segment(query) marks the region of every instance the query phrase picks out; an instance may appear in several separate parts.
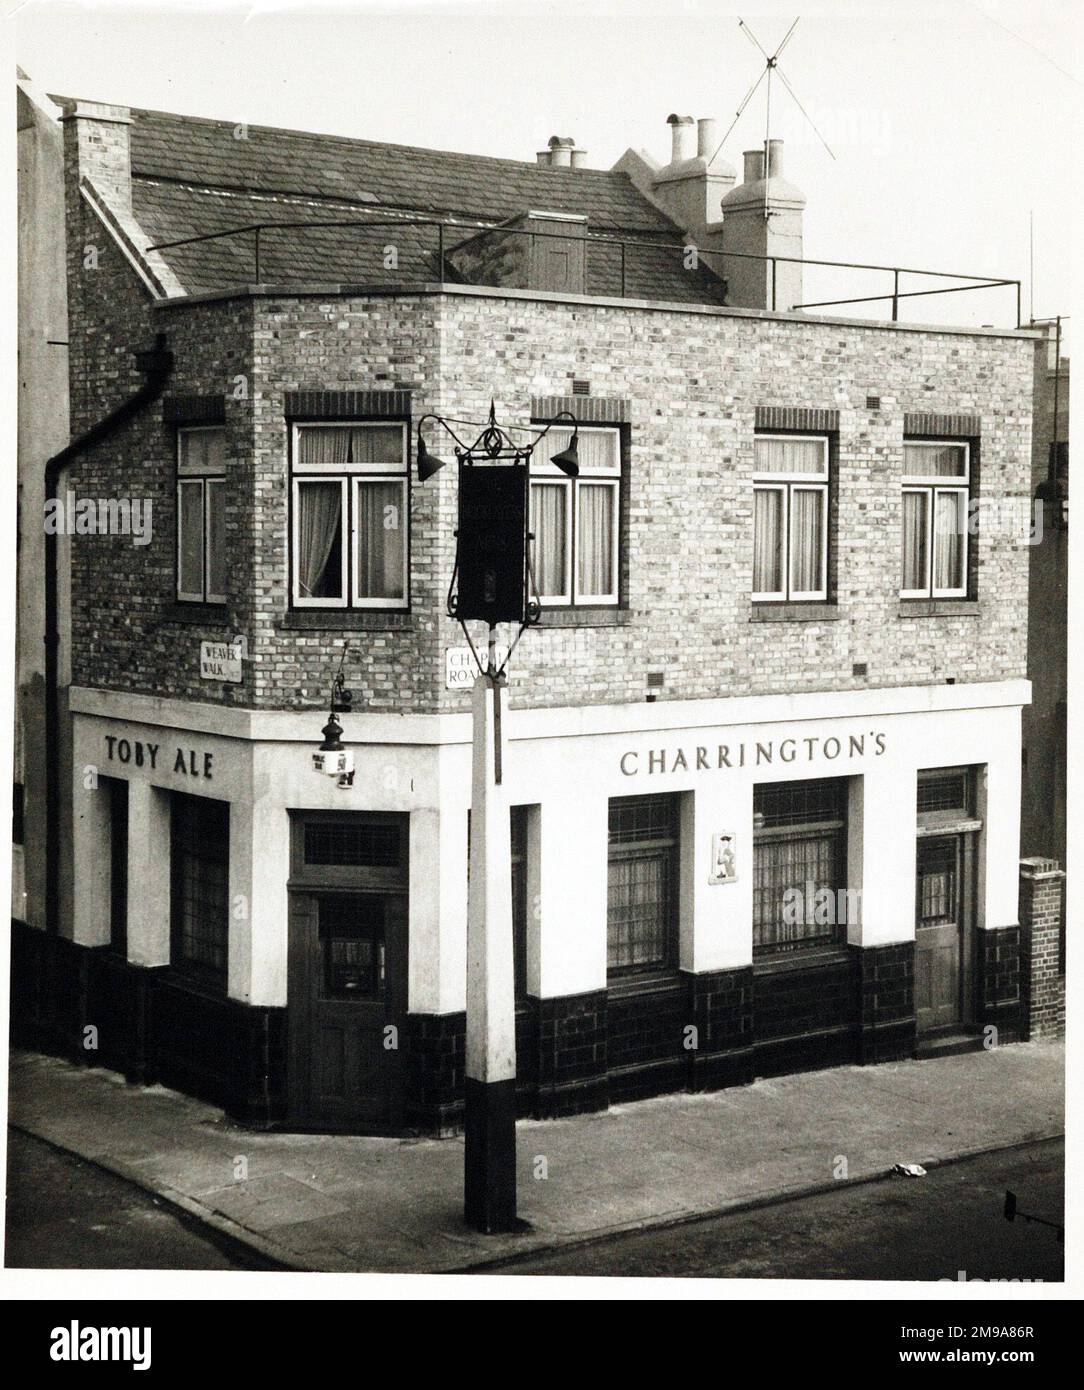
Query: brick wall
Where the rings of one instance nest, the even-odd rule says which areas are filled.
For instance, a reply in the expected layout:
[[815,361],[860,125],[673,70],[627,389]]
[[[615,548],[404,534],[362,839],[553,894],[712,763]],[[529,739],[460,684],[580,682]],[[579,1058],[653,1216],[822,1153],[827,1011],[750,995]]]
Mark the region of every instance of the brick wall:
[[[73,547],[74,661],[76,683],[274,708],[323,704],[334,648],[349,639],[348,679],[360,709],[466,710],[470,696],[443,690],[443,648],[463,639],[443,609],[454,556],[455,469],[410,488],[412,611],[407,615],[288,616],[286,393],[307,390],[410,390],[414,419],[429,408],[479,419],[494,397],[502,421],[526,422],[532,397],[568,394],[572,378],[591,379],[593,394],[630,401],[623,526],[626,611],[533,630],[518,648],[511,698],[519,705],[643,701],[649,668],[666,670],[659,700],[993,679],[1024,675],[1027,552],[1008,536],[980,535],[978,601],[962,613],[914,616],[897,599],[903,416],[909,410],[980,416],[983,496],[1021,495],[1029,475],[1031,341],[933,331],[917,332],[486,295],[368,294],[252,295],[152,308],[150,296],[76,193],[69,178],[72,429],[84,429],[141,384],[130,354],[164,329],[177,362],[170,393],[224,396],[229,460],[230,601],[225,612],[179,613],[174,603],[174,436],[157,407],[75,462],[71,475],[78,495],[152,497],[154,541],[136,548],[127,537],[81,537]],[[757,406],[838,409],[837,602],[820,620],[775,622],[767,643],[750,602],[753,530],[750,480]],[[199,680],[198,640],[244,633],[252,655],[241,686]],[[95,269],[83,266],[87,244],[97,247]],[[879,394],[881,409],[866,409],[866,394]]]
[[1027,1008],[1027,1035],[1036,1040],[1050,1040],[1064,1037],[1065,1021],[1065,980],[1063,954],[1061,950],[1062,902],[1065,875],[1055,860],[1033,856],[1020,862],[1020,919],[1022,962]]

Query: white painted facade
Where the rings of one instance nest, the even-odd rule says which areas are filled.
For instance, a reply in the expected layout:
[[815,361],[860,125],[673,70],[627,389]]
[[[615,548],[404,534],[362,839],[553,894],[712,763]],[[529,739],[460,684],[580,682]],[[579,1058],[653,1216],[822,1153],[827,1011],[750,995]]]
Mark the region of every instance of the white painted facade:
[[[968,764],[978,768],[977,930],[1016,925],[1022,709],[1031,696],[1027,680],[612,706],[517,710],[515,685],[505,696],[506,803],[536,807],[528,819],[528,991],[539,998],[565,996],[606,988],[608,798],[649,793],[682,793],[680,966],[702,973],[749,965],[752,960],[753,785],[761,781],[850,776],[848,887],[861,889],[861,918],[847,927],[852,945],[877,946],[915,939],[915,784],[919,769]],[[467,920],[467,824],[471,779],[471,715],[345,715],[344,739],[355,753],[354,786],[342,790],[312,766],[321,712],[252,711],[110,691],[72,690],[75,802],[73,935],[83,945],[105,944],[109,934],[108,799],[93,792],[94,772],[129,780],[128,954],[140,966],[167,964],[169,955],[169,791],[216,797],[231,802],[229,996],[266,1007],[287,1004],[289,810],[409,812],[409,1011],[452,1014],[465,1007]],[[712,838],[719,831],[733,832],[737,871],[733,882],[711,883]]]

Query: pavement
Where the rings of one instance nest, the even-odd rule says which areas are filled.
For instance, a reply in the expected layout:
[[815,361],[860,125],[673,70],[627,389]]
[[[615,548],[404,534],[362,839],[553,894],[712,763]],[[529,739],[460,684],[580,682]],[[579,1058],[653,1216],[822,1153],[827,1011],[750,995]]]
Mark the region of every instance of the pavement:
[[404,1139],[252,1132],[229,1120],[221,1110],[159,1086],[129,1086],[120,1075],[33,1053],[12,1053],[8,1118],[13,1127],[123,1177],[284,1268],[333,1272],[454,1272],[654,1226],[663,1226],[883,1176],[898,1163],[934,1164],[1059,1136],[1063,1131],[1064,1046],[1028,1043],[934,1059],[795,1074],[708,1094],[676,1094],[560,1121],[521,1121],[517,1127],[519,1213],[528,1225],[522,1233],[483,1236],[462,1222],[462,1139]]

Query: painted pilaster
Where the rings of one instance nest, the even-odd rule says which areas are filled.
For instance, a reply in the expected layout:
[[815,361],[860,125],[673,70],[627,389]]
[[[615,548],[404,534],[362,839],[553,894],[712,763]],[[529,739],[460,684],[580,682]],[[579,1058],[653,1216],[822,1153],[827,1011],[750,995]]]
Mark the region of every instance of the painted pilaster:
[[170,959],[170,806],[169,793],[144,781],[131,780],[128,784],[128,898],[127,931],[128,959],[133,964],[145,967],[167,966]]
[[412,1014],[446,1014],[464,1009],[467,895],[466,810],[459,803],[415,810],[410,813],[409,882],[410,935],[408,1005]]
[[[753,852],[752,842],[753,784],[749,781],[734,783],[711,779],[682,796],[681,817],[680,967],[684,970],[698,973],[743,968],[752,964]],[[713,883],[713,837],[718,834],[731,834],[736,876],[732,882]]]
[[236,800],[230,807],[228,996],[251,1005],[284,1006],[287,1001],[288,906],[286,885],[289,875],[289,830],[286,812],[265,798],[255,802]]
[[[606,940],[608,853],[608,803],[605,795],[585,793],[572,750],[553,749],[554,773],[553,790],[542,802],[537,842],[539,893],[537,995],[544,998],[578,995],[607,988]],[[528,988],[533,994],[536,989],[529,976]],[[561,775],[562,764],[567,764],[567,774]],[[528,940],[533,926],[529,915]]]
[[915,892],[915,775],[898,769],[876,769],[851,779],[848,810],[847,889],[858,890],[847,898],[848,914],[847,937],[849,944],[866,948],[915,940],[914,896]]
[[76,786],[73,822],[73,846],[74,876],[80,890],[73,898],[72,940],[79,945],[94,946],[107,944],[110,939],[110,826],[109,797],[107,791],[97,783],[89,788],[82,784]]

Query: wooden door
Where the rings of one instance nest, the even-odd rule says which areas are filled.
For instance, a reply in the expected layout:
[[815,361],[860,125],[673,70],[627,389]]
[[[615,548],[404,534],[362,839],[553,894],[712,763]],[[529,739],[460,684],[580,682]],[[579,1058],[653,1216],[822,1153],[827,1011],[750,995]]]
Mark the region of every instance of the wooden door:
[[919,837],[917,844],[915,1005],[918,1032],[923,1033],[950,1028],[962,1021],[964,908],[965,900],[961,836]]
[[378,1132],[395,1128],[401,1123],[403,1098],[401,1031],[406,1010],[407,911],[405,895],[380,892],[295,892],[291,893],[289,1009],[290,1061],[290,1104],[295,1120],[304,1127],[361,1132]]
[[530,287],[547,291],[582,294],[584,290],[584,261],[585,246],[582,236],[561,237],[552,235],[531,237]]

